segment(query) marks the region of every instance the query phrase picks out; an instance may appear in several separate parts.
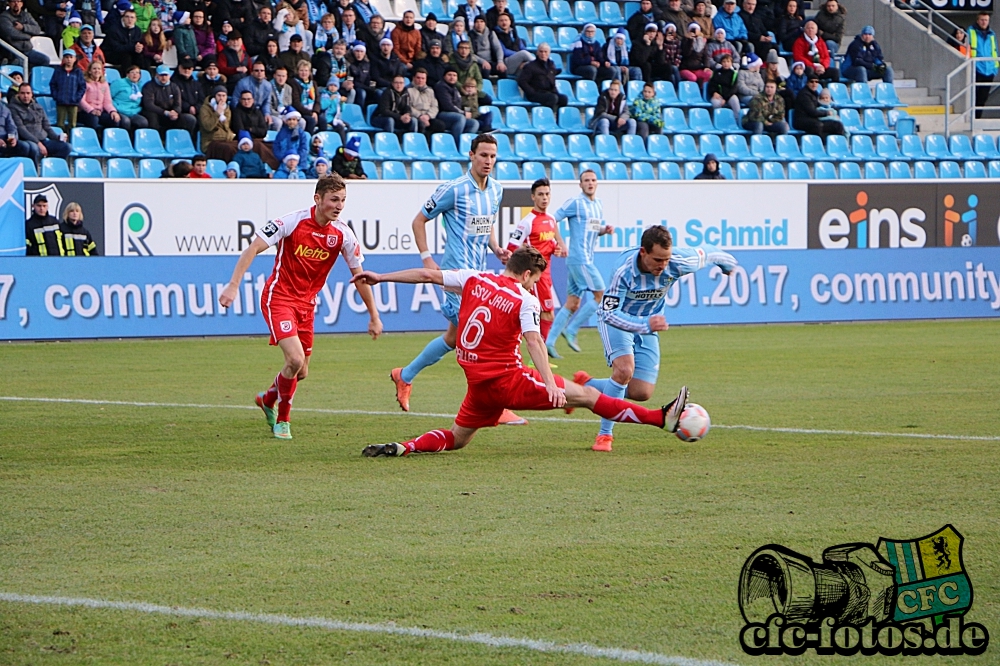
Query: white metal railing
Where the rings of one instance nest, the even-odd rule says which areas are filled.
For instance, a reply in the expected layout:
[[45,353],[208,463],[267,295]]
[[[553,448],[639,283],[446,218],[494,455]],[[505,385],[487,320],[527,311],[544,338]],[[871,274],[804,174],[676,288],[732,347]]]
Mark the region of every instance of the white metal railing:
[[24,75],[24,80],[27,81],[29,73],[29,62],[26,54],[22,53],[4,40],[0,39],[0,46],[5,49],[22,62],[22,66]]
[[[970,57],[948,74],[946,79],[944,107],[945,115],[945,135],[950,137],[953,123],[962,123],[960,131],[975,132],[976,112],[981,111],[1000,111],[999,105],[975,107],[975,95],[976,91],[983,88],[992,89],[995,82],[977,82],[975,78],[976,64],[982,62],[992,62],[1000,66],[998,59],[987,57]],[[961,111],[953,111],[953,105],[957,106]]]

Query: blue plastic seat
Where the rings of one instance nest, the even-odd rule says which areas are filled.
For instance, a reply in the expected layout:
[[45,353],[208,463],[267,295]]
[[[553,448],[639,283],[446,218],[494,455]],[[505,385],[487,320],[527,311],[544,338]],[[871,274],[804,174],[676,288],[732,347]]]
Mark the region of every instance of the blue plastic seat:
[[531,124],[536,132],[543,133],[565,133],[566,131],[557,124],[553,111],[550,107],[542,106],[537,106],[531,109]]
[[675,107],[667,107],[663,109],[663,117],[664,125],[663,130],[664,134],[676,134],[691,133],[692,131],[687,122],[683,109]]
[[420,12],[423,17],[430,13],[435,13],[435,15],[441,15],[444,11],[442,3],[438,0],[421,0],[420,5]]
[[994,160],[1000,160],[1000,152],[998,152],[996,145],[992,136],[984,134],[976,134],[973,141],[974,151],[979,159]]
[[[505,104],[526,106],[531,104],[522,95],[515,79],[500,79],[497,83],[497,93],[498,99],[503,100]],[[508,125],[511,124],[508,117]]]
[[760,160],[775,161],[780,161],[782,158],[776,152],[771,137],[765,134],[751,136],[750,146],[752,155]]
[[[523,159],[517,154],[512,146],[510,139],[510,135],[499,135],[494,137],[497,142],[497,157],[498,161],[515,161],[519,162]],[[466,136],[473,138],[475,135],[463,135],[463,146]],[[530,137],[534,142],[534,138],[529,135],[524,135]],[[471,150],[471,141],[470,148]]]
[[654,81],[654,87],[656,98],[662,106],[682,106],[673,83],[669,81]]
[[757,161],[757,157],[753,156],[750,150],[745,136],[740,134],[727,134],[725,138],[725,154],[731,159],[742,161]]
[[973,149],[970,139],[967,135],[951,135],[949,142],[950,151],[953,157],[958,160],[975,160],[980,158]]
[[576,180],[576,177],[573,164],[569,162],[559,161],[551,164],[552,172],[552,180],[571,180],[569,181]]
[[661,162],[658,166],[658,180],[682,180],[682,174],[678,163],[674,162]]
[[629,180],[628,168],[624,163],[618,162],[608,162],[605,166],[607,180]]
[[147,129],[137,129],[135,133],[135,150],[143,156],[159,158],[171,156],[165,150],[161,141],[159,133],[155,130]]
[[79,158],[74,161],[74,177],[78,178],[104,179],[104,175],[99,160],[92,158]]
[[706,134],[699,137],[699,153],[703,157],[713,153],[720,162],[732,159],[726,153],[723,147],[720,135]]
[[895,135],[880,134],[876,138],[876,151],[880,157],[889,160],[904,161],[908,159],[900,150]]
[[71,131],[71,138],[72,154],[87,157],[106,157],[110,155],[101,146],[95,130],[88,127],[74,127]]
[[597,86],[595,82],[590,80],[582,79],[576,82],[576,96],[579,101],[587,106],[595,106],[597,102],[599,94]]
[[851,150],[846,137],[839,135],[831,135],[827,137],[827,153],[832,160],[839,161],[858,161],[859,159]]
[[401,161],[387,160],[382,162],[382,180],[400,180],[404,181],[409,179],[407,175],[405,166]]
[[880,82],[876,84],[876,89],[875,100],[882,106],[888,108],[896,108],[909,106],[899,99],[893,84],[884,82]]
[[727,162],[719,162],[719,170],[723,177],[727,180],[734,180],[735,178],[734,172],[731,164]]
[[329,158],[331,158],[342,144],[340,136],[338,133],[330,131],[326,131],[322,132],[317,132],[313,137],[318,137],[321,141],[324,154]]
[[591,131],[583,123],[580,109],[568,106],[559,110],[559,128],[567,133],[582,133]]
[[375,136],[374,148],[379,159],[387,160],[408,161],[410,158],[403,152],[399,142],[398,136],[394,133],[388,132],[378,132]]
[[557,92],[560,94],[566,95],[568,102],[568,106],[575,107],[586,106],[586,104],[577,99],[576,95],[573,88],[573,84],[569,81],[564,79],[557,79],[556,84]]
[[647,162],[632,162],[632,180],[640,180],[644,181],[655,180],[653,169],[651,164]]
[[737,162],[737,178],[740,180],[759,180],[761,176],[757,165],[753,162]]
[[867,83],[851,83],[851,98],[854,104],[863,108],[871,108],[880,106],[872,94],[871,89]]
[[171,129],[166,131],[166,144],[165,149],[172,157],[181,158],[191,158],[199,153],[194,146],[192,139],[191,134],[185,130],[179,129]]
[[573,14],[571,6],[569,2],[564,0],[550,0],[548,4],[549,6],[549,14],[552,21],[557,25],[573,25],[582,23]]
[[103,141],[103,148],[106,153],[112,156],[119,157],[138,157],[139,153],[133,149],[131,140],[127,131],[119,128],[108,128],[104,130]]
[[[781,163],[771,161],[763,163],[763,180],[783,180],[786,178],[784,169]],[[796,162],[794,164],[805,164]]]
[[45,66],[35,66],[30,69],[30,84],[34,97],[51,96],[50,82],[56,68]]
[[715,131],[725,134],[750,134],[750,132],[742,128],[738,122],[733,110],[727,107],[718,108],[713,111]]
[[668,137],[660,134],[649,135],[648,141],[648,150],[650,157],[657,161],[663,162],[668,161],[674,161],[678,159],[672,148]]
[[819,162],[814,164],[813,168],[814,172],[814,178],[817,180],[836,180],[838,177],[836,168],[834,164],[827,162]]
[[522,133],[534,133],[537,131],[532,125],[528,110],[524,107],[512,106],[507,109],[506,118],[506,124],[512,131]]
[[605,22],[603,22],[594,3],[589,0],[578,0],[574,3],[573,12],[577,23],[593,23],[596,25],[601,25]]
[[532,24],[553,24],[554,22],[549,18],[544,0],[525,0],[524,11],[524,17],[525,23]]
[[491,112],[491,122],[494,133],[511,133],[514,131],[509,127],[507,126],[498,107],[494,105],[480,107],[481,112]]
[[927,154],[931,159],[940,160],[949,160],[953,158],[944,136],[939,134],[931,134],[926,137],[925,142],[925,149]]
[[23,168],[23,175],[25,178],[32,177],[37,177],[38,173],[34,162],[31,158],[25,157],[13,157],[5,159],[16,161],[21,163]]
[[560,52],[564,52],[568,50],[567,45],[559,42],[556,35],[551,26],[543,25],[537,25],[532,28],[532,43],[536,45],[543,43],[549,44],[552,51]]
[[872,132],[864,127],[858,109],[850,108],[844,108],[839,111],[839,118],[845,129],[852,135],[861,134],[869,134]]
[[577,80],[582,78],[578,76],[570,73],[567,65],[564,65],[563,61],[562,54],[553,52],[550,58],[557,70],[561,70],[561,73],[557,75],[557,79]]
[[165,167],[163,161],[159,159],[149,158],[140,159],[139,168],[139,178],[144,179],[158,179]]
[[50,122],[54,127],[57,123],[57,107],[54,99],[50,97],[36,97],[35,100],[42,108]]
[[851,145],[852,153],[861,161],[884,161],[885,158],[877,154],[871,136],[865,135],[858,135],[851,138]]
[[422,133],[418,132],[409,132],[403,135],[403,152],[412,160],[431,161],[429,162],[438,161],[438,157],[432,153],[428,145],[426,136]]
[[843,83],[836,83],[832,82],[827,85],[827,89],[831,95],[833,106],[839,109],[846,108],[857,108],[858,105],[852,101],[847,88]]
[[695,143],[694,137],[690,135],[676,135],[674,138],[674,152],[677,158],[683,160],[700,160],[702,157]]
[[618,144],[617,138],[612,135],[599,135],[594,136],[595,152],[599,159],[611,161],[619,160],[623,157]]
[[678,92],[679,99],[684,106],[691,107],[702,107],[707,108],[712,105],[703,98],[701,87],[696,82],[686,81],[681,81]]
[[523,174],[524,180],[531,181],[546,178],[547,176],[544,164],[534,161],[524,162],[523,169]]
[[564,137],[559,135],[545,134],[542,138],[542,153],[546,161],[570,161],[574,158],[568,153],[565,142]]
[[448,181],[461,177],[464,173],[463,167],[458,162],[452,161],[442,161],[439,165],[440,179]]
[[778,155],[782,160],[793,161],[800,161],[806,159],[800,148],[796,137],[788,135],[780,135],[776,137],[776,150]]
[[366,175],[369,180],[378,180],[380,179],[377,166],[374,162],[362,160],[362,167]]
[[[518,37],[524,40],[526,46],[529,50],[533,50],[534,44],[531,33],[528,32],[527,28],[523,25],[515,25],[515,31]],[[516,4],[516,0],[513,4],[509,5],[509,8]],[[515,21],[518,20],[515,16]],[[523,18],[521,20],[523,24]]]
[[929,157],[924,149],[920,136],[915,134],[902,137],[902,153],[908,158],[914,160],[928,160]]
[[884,163],[880,162],[866,162],[864,166],[864,175],[865,179],[887,179],[888,177],[887,171]]
[[624,25],[626,22],[621,10],[621,6],[616,2],[601,1],[599,5],[600,18],[602,23],[609,26],[615,26]]
[[621,144],[622,154],[626,159],[634,162],[643,161],[654,161],[647,151],[642,137],[637,135],[624,135],[621,139]]
[[[686,180],[692,180],[702,172],[704,168],[703,162],[697,161],[691,161],[684,164],[684,174]],[[723,165],[729,166],[728,163],[719,162],[719,171],[727,180],[731,180],[732,176],[731,167],[728,177],[723,170]]]
[[136,178],[136,171],[133,163],[130,159],[117,157],[108,159],[107,168],[107,178],[132,179]]
[[862,179],[862,174],[859,164],[855,162],[842,162],[839,166],[839,179]]
[[889,178],[898,180],[903,179],[911,179],[912,175],[909,164],[903,161],[893,161],[889,163]]
[[919,160],[914,165],[914,174],[916,179],[936,179],[937,175],[935,167],[933,163],[929,161]]
[[635,101],[634,100],[640,99],[644,85],[643,81],[629,80],[626,92],[627,99]]
[[374,131],[377,129],[368,123],[360,106],[356,104],[344,104],[342,107],[342,119],[352,130],[359,131]]
[[961,168],[957,162],[950,160],[945,160],[938,163],[939,178],[944,179],[958,179],[962,178]]
[[964,168],[965,178],[980,178],[984,179],[988,177],[985,165],[979,161],[966,161],[964,164]]
[[516,134],[514,143],[515,153],[518,161],[528,160],[533,161],[540,161],[545,158],[539,150],[538,139],[536,136],[529,134]]
[[71,176],[68,164],[65,159],[47,157],[42,159],[41,167],[41,176],[44,178],[70,178]]
[[988,166],[989,174],[989,178],[1000,178],[1000,160],[994,160],[989,162]]
[[219,159],[207,159],[206,172],[214,179],[226,179],[225,173],[226,169],[226,162]]
[[829,159],[821,138],[816,135],[805,135],[801,137],[801,152],[805,159],[813,162],[820,161],[824,161]]
[[491,99],[497,96],[495,91],[491,80],[487,78],[483,78],[482,85],[481,94],[488,95]]
[[588,161],[584,161],[579,164],[581,174],[585,171],[589,170],[594,172],[598,180],[604,180],[604,175],[602,167],[600,163]]
[[571,156],[578,161],[596,161],[599,159],[592,147],[588,136],[584,135],[575,134],[569,136],[568,149]]
[[715,128],[708,109],[700,108],[693,108],[688,111],[688,122],[693,133],[700,134],[717,134],[721,132]]
[[[808,165],[804,162],[790,162],[788,165],[788,178],[792,180],[809,180],[811,177]],[[831,167],[833,166],[828,163],[817,163],[817,167],[820,164],[826,164]],[[767,163],[765,163],[765,169]]]
[[896,131],[888,126],[886,122],[884,113],[881,109],[873,108],[866,108],[864,111],[864,124],[867,131],[877,134],[890,134],[895,135]]
[[437,180],[437,175],[433,163],[425,161],[415,161],[411,163],[411,180]]

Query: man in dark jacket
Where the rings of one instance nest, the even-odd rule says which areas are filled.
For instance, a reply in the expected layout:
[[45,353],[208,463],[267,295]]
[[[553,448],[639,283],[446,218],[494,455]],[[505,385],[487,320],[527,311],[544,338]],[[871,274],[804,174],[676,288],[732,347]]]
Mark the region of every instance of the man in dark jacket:
[[659,68],[663,64],[662,60],[663,50],[657,39],[659,30],[655,23],[649,23],[645,27],[639,38],[633,40],[629,56],[631,66],[639,68],[642,72],[642,81],[653,81],[652,71],[654,67]]
[[767,54],[770,50],[778,48],[774,38],[768,29],[763,12],[758,10],[758,0],[743,0],[742,9],[739,15],[746,27],[747,33],[747,41],[754,46],[754,51],[762,60],[766,60]]
[[377,103],[378,97],[376,90],[376,85],[371,72],[371,61],[367,58],[365,44],[357,41],[352,47],[352,61],[348,69],[349,75],[352,79],[356,93],[356,103],[363,107]]
[[33,49],[31,43],[31,37],[41,35],[42,31],[35,19],[24,7],[23,0],[10,0],[6,10],[0,14],[0,38],[9,43],[20,52],[26,54],[31,66],[49,65],[49,59],[47,55]]
[[820,78],[813,73],[808,79],[806,87],[800,91],[796,98],[793,118],[794,128],[809,134],[817,135],[823,137],[834,134],[844,134],[843,124],[838,120],[822,120],[828,116],[837,113],[833,111],[821,110],[818,97]]
[[[653,6],[652,0],[642,0],[638,11],[627,19],[626,29],[629,34],[631,42],[634,44],[641,39],[647,25],[656,23],[663,20],[663,17],[659,10]],[[686,24],[679,26],[678,30],[686,30]]]
[[300,35],[296,34],[290,37],[289,42],[289,48],[278,56],[279,61],[289,72],[293,74],[297,72],[299,62],[303,61],[310,62],[310,55],[304,51],[304,43],[303,39]]
[[142,115],[148,119],[150,129],[159,130],[163,136],[167,129],[183,129],[191,133],[193,139],[198,124],[196,116],[185,112],[182,108],[182,100],[180,88],[170,80],[171,74],[170,68],[165,65],[159,65],[156,70],[156,76],[142,87],[142,102],[143,108]]
[[818,28],[819,37],[825,40],[831,53],[838,53],[844,36],[846,18],[846,9],[839,4],[837,0],[827,0],[814,18]]
[[269,126],[261,109],[256,103],[252,91],[244,90],[240,95],[237,106],[233,110],[233,114],[230,127],[233,132],[237,134],[241,131],[248,131],[252,139],[264,139],[267,135]]
[[707,153],[703,161],[703,168],[701,172],[695,176],[694,180],[726,180],[719,170],[719,163],[716,155],[712,153]]
[[417,120],[411,113],[409,102],[409,96],[406,91],[405,76],[398,74],[393,78],[391,87],[383,92],[376,110],[372,117],[372,124],[384,131],[391,132],[396,132],[400,134],[417,131]]
[[122,14],[118,27],[108,33],[101,45],[108,62],[121,68],[126,68],[134,64],[142,67],[144,63],[141,53],[143,49],[142,32],[136,25],[136,13],[130,9]]
[[426,70],[427,76],[427,85],[432,87],[438,83],[443,77],[447,64],[442,57],[442,43],[440,39],[435,39],[430,41],[426,56],[422,59],[418,60],[414,63],[415,69],[422,68]]
[[420,29],[422,42],[422,50],[425,54],[429,52],[429,45],[432,40],[442,40],[442,35],[436,31],[437,23],[437,18],[434,12],[426,14],[424,26]]
[[541,105],[551,107],[555,113],[558,109],[568,105],[568,96],[558,93],[556,86],[556,76],[561,72],[551,60],[551,47],[544,42],[537,47],[535,60],[525,64],[521,69],[517,81],[526,99]]
[[393,51],[393,41],[388,38],[383,38],[379,44],[379,51],[371,60],[371,76],[375,81],[378,88],[390,88],[393,80],[396,76],[406,77],[406,68]]
[[892,67],[885,63],[881,49],[874,37],[875,32],[873,26],[865,26],[860,34],[854,38],[847,50],[847,61],[844,68],[844,76],[856,82],[867,82],[871,79],[881,78],[884,83],[892,83],[894,79]]
[[486,13],[485,19],[489,30],[494,30],[498,24],[500,15],[503,14],[510,16],[512,29],[516,30],[516,20],[514,16],[508,9],[508,0],[494,0],[494,5]]
[[270,6],[266,5],[260,8],[257,18],[247,24],[242,32],[244,40],[244,47],[249,55],[255,57],[266,52],[266,44],[269,39],[276,39],[276,35],[272,25],[272,14]]
[[29,155],[38,165],[42,157],[68,157],[72,149],[67,142],[67,135],[52,128],[44,110],[34,99],[30,84],[21,82],[16,98],[10,101],[9,109],[15,123],[19,141],[30,151]]
[[26,256],[60,256],[66,253],[61,242],[60,223],[57,218],[49,214],[47,196],[39,195],[34,198],[32,205],[32,214],[25,222],[25,228]]
[[204,100],[205,96],[201,82],[194,78],[193,73],[194,63],[189,57],[178,63],[177,69],[170,80],[179,88],[181,95],[181,107],[184,113],[197,117],[200,108]]
[[243,45],[241,33],[234,29],[229,35],[226,46],[219,55],[218,66],[221,73],[227,80],[227,90],[231,94],[239,80],[248,75],[250,64],[250,59]]
[[691,17],[682,9],[680,0],[669,0],[667,9],[662,11],[662,20],[668,23],[673,23],[677,28],[679,33],[686,28],[692,21]]
[[471,117],[471,113],[464,110],[462,105],[461,92],[457,86],[458,80],[458,70],[453,66],[449,66],[446,70],[444,77],[434,88],[439,107],[439,112],[437,118],[445,124],[447,131],[453,135],[456,145],[460,144],[461,134],[465,132],[477,133],[479,128],[479,122]]

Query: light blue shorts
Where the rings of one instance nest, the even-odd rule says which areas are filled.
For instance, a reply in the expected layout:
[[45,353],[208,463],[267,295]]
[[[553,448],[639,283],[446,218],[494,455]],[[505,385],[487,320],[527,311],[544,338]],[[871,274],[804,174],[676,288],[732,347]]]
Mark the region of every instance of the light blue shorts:
[[441,311],[443,315],[449,322],[458,327],[460,304],[461,306],[461,295],[448,291],[444,292],[444,303],[442,304]]
[[598,330],[603,343],[608,366],[611,367],[614,360],[623,356],[630,355],[634,357],[635,368],[633,377],[638,380],[653,384],[657,381],[660,364],[660,350],[658,337],[657,333],[641,334],[625,331],[609,325],[599,319]]
[[570,296],[580,297],[586,292],[596,292],[606,290],[604,279],[594,264],[574,264],[567,265],[568,275],[568,282],[567,291]]

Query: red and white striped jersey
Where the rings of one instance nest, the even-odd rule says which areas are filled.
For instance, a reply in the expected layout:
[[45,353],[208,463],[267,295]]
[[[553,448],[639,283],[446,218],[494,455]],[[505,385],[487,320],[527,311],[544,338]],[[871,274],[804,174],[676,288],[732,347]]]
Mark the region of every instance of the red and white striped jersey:
[[493,379],[509,371],[521,368],[520,342],[523,332],[540,332],[539,322],[540,306],[537,298],[528,292],[512,277],[463,269],[443,272],[445,290],[461,294],[456,355],[470,383]]
[[315,221],[315,207],[286,214],[270,222],[257,231],[257,235],[270,246],[277,245],[277,254],[273,271],[264,286],[263,299],[266,303],[274,300],[289,301],[306,304],[313,304],[316,296],[323,287],[338,255],[342,255],[350,268],[361,268],[364,259],[359,241],[349,226],[337,219],[322,227]]
[[546,213],[542,213],[532,209],[518,224],[512,233],[508,242],[507,249],[512,252],[518,248],[521,244],[526,243],[539,250],[546,260],[550,260],[557,248],[556,232],[557,224],[555,219]]

